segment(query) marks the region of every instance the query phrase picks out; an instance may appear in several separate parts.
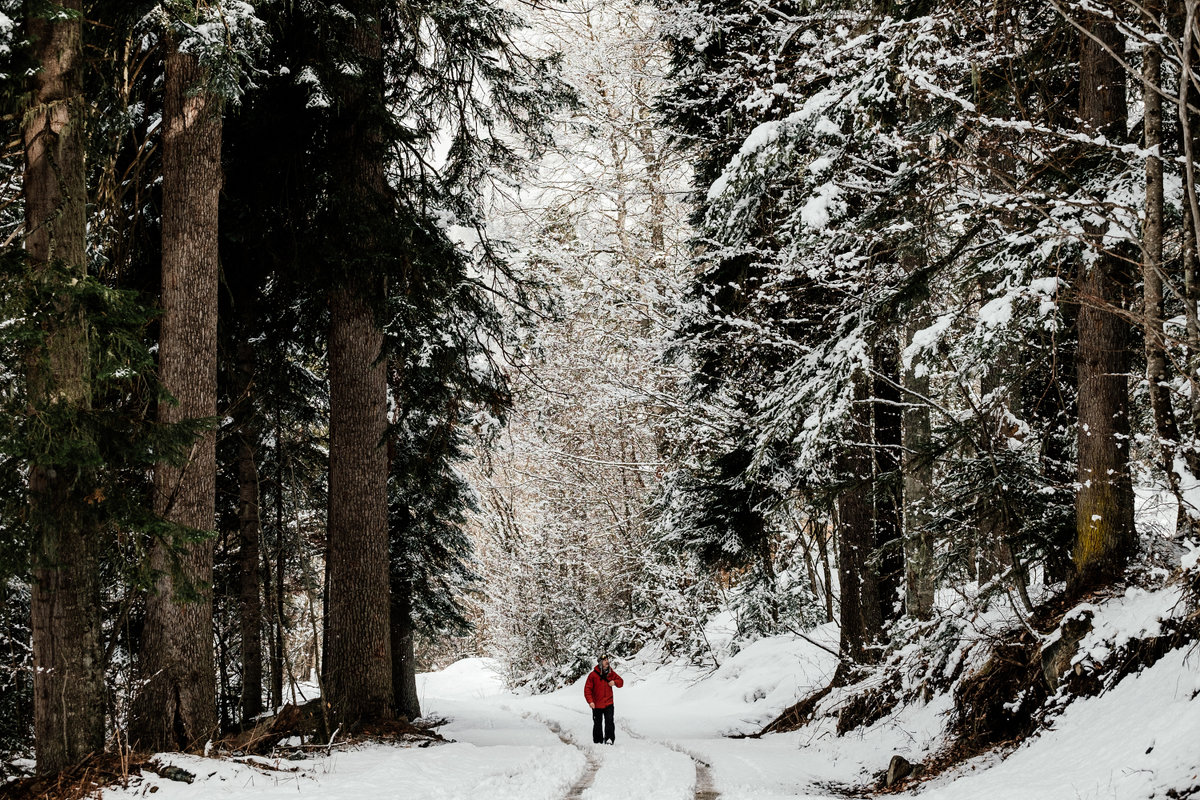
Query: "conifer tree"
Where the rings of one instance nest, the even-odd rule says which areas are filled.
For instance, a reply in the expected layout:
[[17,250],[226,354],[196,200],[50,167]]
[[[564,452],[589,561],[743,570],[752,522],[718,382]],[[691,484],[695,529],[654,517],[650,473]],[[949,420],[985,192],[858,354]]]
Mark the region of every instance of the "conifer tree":
[[351,68],[328,69],[321,75],[338,113],[330,121],[325,153],[329,163],[329,201],[320,222],[339,238],[344,262],[335,267],[337,278],[329,293],[330,453],[324,686],[338,724],[355,724],[392,715],[393,697],[388,609],[387,460],[384,446],[387,394],[383,328],[378,321],[388,282],[374,261],[380,248],[374,224],[388,216],[392,201],[385,177],[386,162],[382,4],[369,0],[346,6],[352,20],[328,31],[328,64],[349,63]]
[[[159,341],[159,376],[170,397],[159,404],[159,421],[210,420],[216,416],[218,239],[218,200],[221,184],[222,99],[209,85],[211,77],[197,54],[182,47],[178,31],[168,30],[166,41],[163,126],[162,312]],[[143,682],[133,708],[130,739],[143,748],[188,750],[201,746],[217,729],[212,603],[213,545],[209,533],[215,529],[216,433],[210,429],[195,442],[184,465],[162,463],[155,471],[154,508],[162,518],[192,532],[193,539],[178,546],[162,539],[154,543],[149,563],[156,580],[148,599],[138,665]],[[195,23],[196,7],[177,9],[187,24]]]
[[33,462],[29,476],[33,553],[32,628],[35,735],[38,773],[54,773],[104,749],[105,691],[101,648],[99,531],[93,468],[76,460],[79,453],[92,449],[87,442],[71,442],[69,437],[87,436],[82,420],[92,403],[91,369],[87,323],[82,309],[68,287],[87,278],[86,234],[85,99],[83,92],[83,12],[80,0],[27,5],[26,30],[32,42],[34,63],[30,107],[24,114],[24,196],[28,274],[42,307],[28,310],[41,319],[41,342],[27,359],[27,393],[32,409],[65,438]]
[[[1079,301],[1077,367],[1079,398],[1078,489],[1076,515],[1077,530],[1072,556],[1075,567],[1074,583],[1083,588],[1119,578],[1137,544],[1133,520],[1133,493],[1129,466],[1130,420],[1128,379],[1130,350],[1130,328],[1123,315],[1129,283],[1128,270],[1105,237],[1105,224],[1087,226],[1090,248],[1084,252],[1076,287]],[[1117,60],[1124,51],[1124,38],[1113,21],[1096,14],[1088,14],[1080,46],[1079,115],[1088,133],[1117,141],[1124,137],[1126,117],[1126,73]],[[1103,170],[1103,162],[1094,165]]]

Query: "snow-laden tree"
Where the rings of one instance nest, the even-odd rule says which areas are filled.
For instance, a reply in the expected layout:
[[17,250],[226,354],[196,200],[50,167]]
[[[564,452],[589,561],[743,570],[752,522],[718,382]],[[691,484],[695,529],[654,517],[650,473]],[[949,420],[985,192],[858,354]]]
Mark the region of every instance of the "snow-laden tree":
[[[685,298],[673,352],[692,376],[674,470],[663,493],[664,529],[715,567],[755,567],[766,579],[773,532],[788,529],[796,509],[832,522],[839,539],[843,631],[847,653],[857,658],[901,607],[916,618],[929,615],[938,575],[975,578],[1023,598],[1031,564],[1053,579],[1091,580],[1090,531],[1097,527],[1099,563],[1118,564],[1133,550],[1129,468],[1131,419],[1124,387],[1133,349],[1129,264],[1137,263],[1145,174],[1120,70],[1138,69],[1121,54],[1159,47],[1167,63],[1189,52],[1144,31],[1170,25],[1119,2],[1103,9],[1066,4],[780,3],[671,3],[672,85],[663,102],[679,142],[695,167],[696,277]],[[1100,510],[1092,490],[1113,501]]]

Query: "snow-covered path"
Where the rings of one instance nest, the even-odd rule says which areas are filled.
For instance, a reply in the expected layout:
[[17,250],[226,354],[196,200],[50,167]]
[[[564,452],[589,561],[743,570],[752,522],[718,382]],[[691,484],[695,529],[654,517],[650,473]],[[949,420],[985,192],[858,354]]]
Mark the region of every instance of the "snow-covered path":
[[567,796],[590,800],[713,800],[766,800],[829,797],[816,786],[822,781],[843,777],[847,770],[816,770],[799,756],[795,741],[729,739],[729,732],[757,730],[781,708],[808,691],[826,683],[834,664],[820,649],[790,641],[763,641],[715,673],[632,664],[619,667],[627,685],[616,691],[617,742],[612,746],[591,744],[591,717],[582,695],[582,682],[547,695],[517,696],[503,691],[497,677],[489,675],[487,661],[465,660],[443,672],[421,677],[424,708],[452,719],[442,732],[448,737],[478,745],[485,744],[468,720],[505,715],[538,724],[586,756],[580,772]]
[[[208,759],[171,753],[157,757],[197,776],[191,785],[147,773],[126,788],[106,790],[104,800],[131,800],[155,794],[154,800],[272,800],[276,797],[322,800],[416,799],[439,800],[821,800],[844,796],[837,787],[868,785],[895,752],[920,761],[945,745],[945,723],[953,701],[944,694],[841,737],[833,735],[831,719],[802,731],[753,739],[730,739],[728,733],[756,731],[781,709],[829,681],[834,658],[803,640],[785,636],[756,642],[712,671],[656,665],[653,660],[615,665],[626,681],[616,692],[618,734],[615,746],[592,745],[590,716],[580,682],[550,694],[524,697],[505,690],[490,661],[472,658],[418,679],[426,715],[446,720],[439,731],[454,742],[421,748],[376,744],[336,749],[302,760]],[[1072,705],[1046,730],[1003,759],[989,753],[923,785],[921,795],[932,800],[1140,800],[1153,796],[1195,796],[1200,789],[1200,760],[1195,757],[1195,742],[1200,740],[1200,677],[1196,656],[1184,647],[1097,698]],[[833,628],[813,635],[836,636]]]
[[[554,752],[565,746],[584,757],[576,765],[574,781],[559,797],[593,800],[640,798],[647,800],[689,800],[714,797],[707,766],[667,742],[656,741],[640,735],[624,721],[619,719],[617,742],[611,746],[591,743],[591,715],[581,695],[574,704],[567,703],[567,691],[539,697],[519,697],[502,692],[498,684],[490,685],[486,662],[466,661],[437,676],[423,676],[424,702],[430,713],[451,718],[442,733],[459,742],[485,748],[499,740],[516,741],[544,749],[546,762],[567,763]],[[554,736],[556,741],[552,743],[528,732],[531,725]]]
[[548,695],[520,696],[507,691],[488,659],[467,659],[441,672],[419,676],[422,707],[428,717],[447,720],[438,730],[454,742],[422,748],[375,744],[334,751],[299,761],[257,759],[219,760],[176,754],[161,754],[157,760],[181,767],[197,776],[191,785],[147,774],[127,788],[106,790],[105,800],[155,796],[155,800],[270,800],[277,796],[342,800],[417,798],[424,800],[676,800],[766,800],[827,797],[812,787],[812,775],[796,758],[795,744],[728,739],[724,734],[733,729],[754,730],[812,683],[825,680],[829,666],[819,659],[807,664],[794,643],[764,642],[713,674],[693,669],[666,669],[647,664],[617,665],[627,682],[616,694],[618,733],[615,746],[591,744],[591,714],[583,699],[581,683]]

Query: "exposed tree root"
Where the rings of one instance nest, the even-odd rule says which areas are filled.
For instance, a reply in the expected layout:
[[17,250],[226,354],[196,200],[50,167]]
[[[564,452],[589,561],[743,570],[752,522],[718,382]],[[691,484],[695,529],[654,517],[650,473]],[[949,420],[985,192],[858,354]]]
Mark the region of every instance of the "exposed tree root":
[[113,753],[91,757],[81,763],[53,776],[33,777],[21,779],[5,784],[0,792],[8,800],[82,800],[95,795],[100,789],[114,785],[124,786],[130,778],[140,776],[144,768],[149,768],[148,754],[122,757]]

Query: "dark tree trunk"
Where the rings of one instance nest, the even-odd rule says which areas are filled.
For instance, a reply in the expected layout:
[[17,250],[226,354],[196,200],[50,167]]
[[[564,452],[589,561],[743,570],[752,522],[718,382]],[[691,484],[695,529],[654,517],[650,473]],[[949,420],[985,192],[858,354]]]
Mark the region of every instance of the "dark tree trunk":
[[[228,729],[232,726],[231,709],[232,704],[228,636],[230,625],[227,619],[228,604],[222,604],[221,610],[216,617],[215,634],[215,646],[217,663],[218,707],[219,724],[222,730]],[[217,563],[224,563],[228,553],[228,535],[223,531],[221,545],[215,556]]]
[[822,576],[824,588],[824,603],[827,622],[834,622],[833,594],[832,589],[833,583],[828,541],[829,531],[822,525],[820,530],[817,530],[818,526],[814,523],[813,528],[816,533],[817,545],[822,564]]
[[860,663],[872,660],[871,646],[878,642],[882,631],[877,574],[870,562],[875,546],[872,506],[873,468],[870,448],[871,436],[871,407],[866,376],[861,376],[855,379],[854,400],[846,445],[839,458],[839,473],[848,484],[838,499],[839,546],[838,559],[840,594],[839,602],[841,631],[840,654],[844,663]]
[[239,614],[241,641],[242,687],[241,709],[243,725],[263,711],[262,639],[263,608],[261,598],[261,535],[259,482],[255,445],[258,440],[257,418],[249,395],[252,390],[254,363],[254,348],[243,338],[237,349],[239,380],[242,390],[238,399],[242,418],[239,428],[238,478],[239,486]]
[[[1192,431],[1200,430],[1200,393],[1197,389],[1197,377],[1200,373],[1200,200],[1197,196],[1195,161],[1200,145],[1196,133],[1200,128],[1200,116],[1193,111],[1200,99],[1200,95],[1193,81],[1183,85],[1175,105],[1178,121],[1176,128],[1179,148],[1184,157],[1184,220],[1181,253],[1185,326],[1185,354],[1183,370],[1189,381],[1190,397],[1182,413],[1190,419]],[[1186,2],[1168,2],[1166,6],[1168,28],[1175,42],[1183,42],[1183,74],[1194,74],[1200,50],[1194,30],[1189,35],[1187,26],[1195,26],[1195,9]],[[1179,523],[1183,532],[1200,528],[1200,509],[1189,507],[1186,518],[1181,512]],[[1200,464],[1193,467],[1193,476],[1197,474]],[[1197,458],[1190,454],[1189,465]]]
[[[166,57],[163,132],[162,314],[159,351],[159,373],[163,386],[179,402],[159,404],[159,420],[165,424],[216,416],[216,346],[218,251],[218,199],[221,182],[221,102],[203,87],[207,76],[195,57],[171,46]],[[212,608],[213,541],[182,543],[174,555],[163,541],[154,543],[150,562],[157,579],[148,597],[139,668],[144,684],[132,707],[131,742],[141,749],[186,750],[202,746],[217,728]],[[181,467],[160,462],[154,476],[155,512],[167,521],[203,532],[215,528],[215,432],[207,431],[194,444],[187,460]]]
[[[1163,117],[1162,98],[1158,93],[1162,86],[1162,53],[1156,43],[1149,43],[1143,51],[1144,147],[1149,154],[1146,159],[1146,207],[1143,234],[1143,324],[1149,399],[1162,459],[1162,467],[1179,507],[1180,530],[1188,530],[1188,514],[1175,461],[1179,453],[1180,433],[1172,401],[1164,327],[1164,275],[1163,248],[1164,226],[1164,176],[1160,150],[1163,143]],[[1160,16],[1161,2],[1148,0],[1145,11],[1152,17]],[[1195,475],[1197,469],[1195,459],[1190,457],[1187,470]]]
[[878,564],[880,615],[883,620],[896,619],[902,606],[898,601],[904,569],[901,521],[901,479],[900,470],[902,443],[902,398],[899,388],[899,359],[895,341],[888,335],[875,344],[873,402],[875,457],[875,544]]
[[[103,749],[105,704],[100,619],[99,535],[88,495],[92,477],[72,464],[33,463],[29,472],[30,520],[33,535],[31,608],[36,768],[41,775],[55,773]],[[28,9],[27,24],[38,69],[31,78],[31,105],[23,120],[26,250],[34,280],[52,284],[86,276],[86,195],[81,0],[68,0]],[[59,296],[47,318],[43,351],[30,358],[28,380],[31,411],[57,404],[78,412],[90,407],[88,345],[85,321],[68,297]]]
[[[905,611],[911,618],[928,619],[932,614],[936,582],[933,555],[932,519],[928,509],[933,481],[932,454],[928,452],[933,438],[929,405],[922,399],[930,395],[930,380],[924,365],[916,361],[906,369],[903,376],[907,405],[903,412],[903,522],[905,585]],[[929,318],[914,313],[909,321],[906,339],[911,342],[916,333],[927,326]]]
[[327,583],[328,588],[324,681],[336,723],[352,725],[362,721],[388,716],[393,703],[391,664],[386,451],[382,446],[386,420],[385,363],[380,358],[383,339],[370,306],[356,290],[342,289],[333,292],[330,303],[331,319],[329,359],[331,413]]
[[[275,426],[276,460],[274,506],[275,539],[273,553],[263,553],[264,595],[270,621],[270,651],[271,701],[273,709],[283,706],[283,649],[284,619],[282,598],[285,556],[284,503],[284,473],[285,451],[282,428],[277,412]],[[277,577],[272,580],[273,572]]]
[[[975,576],[981,586],[1003,573],[1012,563],[1009,543],[1015,534],[1013,517],[1008,506],[1008,496],[996,493],[998,487],[981,492],[976,498],[976,517]],[[1008,359],[1001,353],[988,366],[980,379],[980,387],[983,403],[981,423],[984,427],[981,457],[990,460],[992,480],[998,483],[1003,479],[994,456],[1002,448],[1007,447],[1004,428],[1006,415],[1005,381]],[[988,287],[981,283],[981,304],[986,303],[989,296]]]
[[272,697],[277,700],[275,707],[281,707],[283,703],[283,690],[284,674],[288,669],[285,647],[285,636],[287,629],[287,617],[285,613],[285,576],[288,550],[286,549],[287,541],[283,535],[284,531],[281,526],[280,533],[279,547],[276,551],[275,570],[274,613],[277,622],[273,638],[274,657],[278,670],[273,680],[272,689]]
[[419,718],[421,713],[416,681],[415,632],[412,615],[412,584],[402,570],[396,567],[394,562],[391,589],[391,613],[390,618],[391,634],[393,690],[397,713],[410,720]]
[[[1103,250],[1105,226],[1090,226],[1088,233],[1098,253],[1093,263],[1081,265],[1077,288],[1079,299],[1077,367],[1079,398],[1078,494],[1076,501],[1076,534],[1073,552],[1075,588],[1081,589],[1119,579],[1137,543],[1133,523],[1133,495],[1129,467],[1128,376],[1130,361],[1128,325],[1119,312],[1123,305],[1127,278],[1119,259]],[[1121,54],[1124,40],[1111,21],[1093,15],[1088,22],[1092,36],[1083,35],[1080,62],[1080,115],[1085,125],[1117,142],[1123,138],[1126,114],[1124,71],[1105,47]]]
[[378,244],[372,238],[372,225],[387,219],[388,191],[385,173],[386,154],[379,120],[385,111],[379,0],[361,0],[346,5],[359,22],[336,57],[357,67],[331,76],[330,87],[339,112],[330,129],[332,194],[331,223],[345,238],[344,256],[352,266],[335,268],[335,287],[329,294],[330,467],[324,684],[336,724],[351,725],[392,715],[393,701],[390,619],[387,483],[388,465],[384,439],[387,417],[387,385],[382,332],[375,313],[385,293],[383,279],[370,279]]

